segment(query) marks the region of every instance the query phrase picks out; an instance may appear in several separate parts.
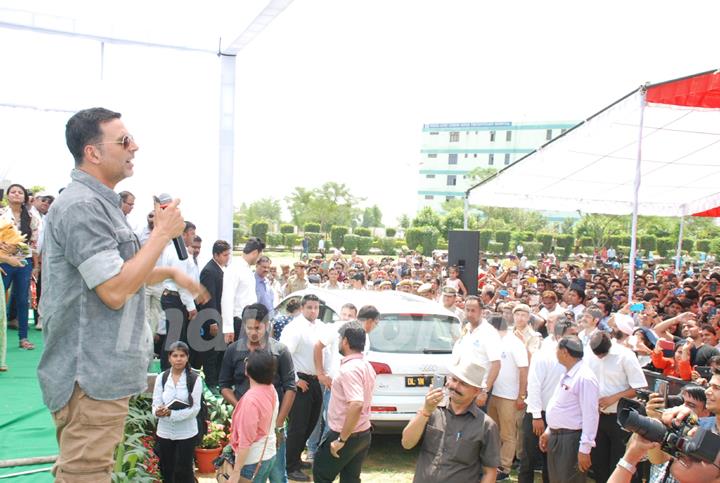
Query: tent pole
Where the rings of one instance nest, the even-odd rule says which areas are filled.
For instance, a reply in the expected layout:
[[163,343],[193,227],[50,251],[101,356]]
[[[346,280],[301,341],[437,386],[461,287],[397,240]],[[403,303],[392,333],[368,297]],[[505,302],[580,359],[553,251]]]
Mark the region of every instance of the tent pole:
[[629,263],[629,275],[628,302],[633,301],[634,292],[635,264],[636,260],[637,238],[638,206],[639,192],[641,181],[642,149],[643,130],[644,120],[644,113],[646,101],[646,88],[641,89],[640,103],[640,115],[638,137],[638,145],[634,186],[634,196],[632,217],[631,240]]
[[679,236],[676,254],[675,263],[675,269],[676,273],[679,273],[681,268],[681,254],[683,237],[684,227],[684,216],[682,216],[680,220]]
[[464,198],[463,219],[463,229],[466,230],[468,229],[468,223],[469,201],[469,195],[470,194],[466,193]]

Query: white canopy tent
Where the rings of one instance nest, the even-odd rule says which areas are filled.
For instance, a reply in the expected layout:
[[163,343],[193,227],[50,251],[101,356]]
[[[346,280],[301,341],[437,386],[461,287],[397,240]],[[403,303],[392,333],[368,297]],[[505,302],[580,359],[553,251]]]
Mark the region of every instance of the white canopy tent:
[[720,71],[711,71],[680,79],[641,87],[484,181],[470,188],[466,194],[467,204],[547,210],[578,210],[589,213],[633,215],[630,278],[631,294],[633,288],[637,222],[637,215],[677,216],[682,217],[720,206]]

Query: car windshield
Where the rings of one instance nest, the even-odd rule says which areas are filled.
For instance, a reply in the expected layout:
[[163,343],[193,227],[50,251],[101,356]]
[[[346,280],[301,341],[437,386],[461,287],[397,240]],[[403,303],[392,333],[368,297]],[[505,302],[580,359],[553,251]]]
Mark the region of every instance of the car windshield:
[[455,318],[440,315],[402,314],[382,314],[378,325],[370,334],[370,350],[378,352],[399,353],[451,353],[454,343],[460,336],[460,325]]

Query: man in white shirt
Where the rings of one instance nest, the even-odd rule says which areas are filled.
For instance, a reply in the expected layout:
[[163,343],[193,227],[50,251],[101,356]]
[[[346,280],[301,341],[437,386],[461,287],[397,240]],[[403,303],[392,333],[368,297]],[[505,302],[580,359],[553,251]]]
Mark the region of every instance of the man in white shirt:
[[485,383],[476,402],[478,406],[483,406],[487,403],[488,394],[492,389],[501,367],[501,341],[498,331],[488,322],[482,319],[482,306],[479,298],[475,296],[468,296],[465,303],[465,318],[467,322],[463,330],[464,334],[458,339],[453,348],[452,357],[455,362],[469,352],[474,352],[475,360],[486,370]]
[[530,317],[530,308],[525,304],[519,304],[514,307],[512,312],[513,314],[514,328],[513,332],[516,337],[522,341],[530,357],[541,348],[542,340],[541,334],[533,330],[529,323]]
[[442,297],[441,299],[443,307],[447,310],[455,314],[461,322],[464,320],[464,311],[456,306],[457,296],[457,290],[450,286],[445,286],[442,290]]
[[518,427],[523,417],[527,393],[528,355],[525,345],[512,331],[500,330],[501,341],[501,366],[499,374],[493,387],[493,392],[488,404],[488,415],[498,424],[501,438],[500,465],[498,469],[497,480],[503,480],[509,476],[515,454],[518,432]]
[[[165,314],[165,323],[161,320],[157,332],[161,337],[165,335],[160,361],[162,370],[170,367],[166,352],[166,347],[179,340],[184,342],[190,346],[190,362],[193,367],[198,368],[200,362],[197,354],[193,349],[192,345],[188,343],[188,330],[189,322],[194,319],[197,314],[196,306],[192,295],[187,291],[176,284],[174,280],[168,279],[162,282],[161,306]],[[172,241],[165,248],[157,264],[158,267],[172,267],[180,269],[184,273],[192,277],[195,269],[193,261],[190,257],[184,260],[180,260]],[[182,239],[186,246],[191,245],[192,241],[195,236],[196,227],[192,222],[186,221]],[[175,316],[181,314],[181,319]]]
[[543,483],[549,483],[546,454],[540,451],[538,444],[540,435],[545,431],[545,413],[548,403],[565,372],[565,368],[558,362],[556,352],[557,341],[564,336],[577,334],[577,327],[574,322],[562,317],[556,321],[554,333],[549,336],[552,340],[543,342],[542,350],[535,355],[530,362],[528,376],[527,397],[526,401],[527,405],[526,413],[524,417],[522,435],[525,458],[521,459],[518,475],[518,483],[534,483],[534,467],[542,461],[543,469]]
[[[551,290],[546,290],[541,295],[542,307],[537,315],[545,321],[541,328],[539,325],[534,326],[536,330],[549,336],[554,332],[552,327],[548,327],[548,323],[552,315],[558,317],[563,314],[564,314],[565,310],[558,302],[557,296],[555,292]],[[544,327],[544,332],[542,329]]]
[[334,268],[330,268],[328,271],[328,281],[322,284],[321,288],[329,290],[337,290],[344,289],[345,285],[341,282],[338,281],[339,277],[338,269]]
[[571,284],[565,295],[568,305],[567,309],[572,310],[575,315],[576,322],[579,320],[586,308],[584,304],[585,299],[584,280],[577,280]]
[[[596,482],[606,482],[617,463],[623,455],[630,433],[623,430],[617,422],[617,404],[621,397],[632,398],[636,397],[636,389],[647,387],[647,382],[639,362],[633,351],[611,339],[606,332],[596,330],[589,342],[589,346],[592,351],[587,357],[587,363],[599,381],[599,407],[600,413],[595,445],[591,453],[592,463]],[[623,314],[616,314],[616,318],[621,316],[630,317]]]
[[590,307],[584,311],[580,319],[580,323],[583,328],[578,335],[586,348],[590,342],[591,337],[596,333],[600,331],[598,326],[600,321],[603,317],[603,313],[598,307]]
[[301,301],[301,313],[283,329],[280,340],[288,349],[291,355],[298,380],[296,397],[290,413],[290,420],[287,437],[286,464],[288,478],[297,481],[310,481],[309,477],[301,471],[301,454],[316,424],[322,408],[322,391],[314,361],[314,347],[324,332],[326,325],[317,319],[321,305],[319,298],[313,294],[306,294]]
[[255,276],[251,268],[262,255],[265,245],[263,241],[256,237],[250,237],[244,246],[242,256],[229,265],[225,272],[223,285],[221,311],[223,322],[223,331],[226,343],[229,344],[236,340],[241,329],[241,315],[244,307],[258,302],[257,297]]

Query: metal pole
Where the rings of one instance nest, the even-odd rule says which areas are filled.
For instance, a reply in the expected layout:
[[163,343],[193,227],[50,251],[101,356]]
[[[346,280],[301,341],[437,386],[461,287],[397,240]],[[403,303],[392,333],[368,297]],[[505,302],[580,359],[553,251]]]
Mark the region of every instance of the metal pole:
[[463,224],[464,230],[467,230],[468,228],[469,205],[469,195],[470,194],[466,193],[464,199],[464,207],[463,220]]
[[54,455],[50,456],[46,456],[32,457],[20,458],[4,460],[0,460],[0,468],[14,467],[23,466],[28,466],[37,464],[54,463],[57,459],[59,455]]
[[676,273],[680,273],[681,263],[681,256],[682,246],[684,227],[684,216],[682,216],[680,220],[679,236],[676,254],[675,263],[675,269]]
[[48,472],[52,470],[52,467],[47,467],[45,468],[44,468],[29,470],[13,473],[11,473],[0,476],[0,479],[4,479],[33,474],[44,472]]
[[635,267],[637,243],[637,227],[639,192],[641,181],[642,149],[642,145],[644,118],[644,113],[646,101],[646,89],[642,88],[640,98],[640,116],[638,136],[638,143],[635,178],[634,183],[634,194],[632,220],[631,235],[631,243],[629,263],[629,286],[628,301],[632,302],[634,294],[634,287]]
[[236,57],[231,55],[220,55],[220,62],[221,73],[220,80],[219,131],[218,198],[218,233],[219,239],[227,241],[233,248],[233,179],[234,157],[234,131],[235,109],[235,77]]

